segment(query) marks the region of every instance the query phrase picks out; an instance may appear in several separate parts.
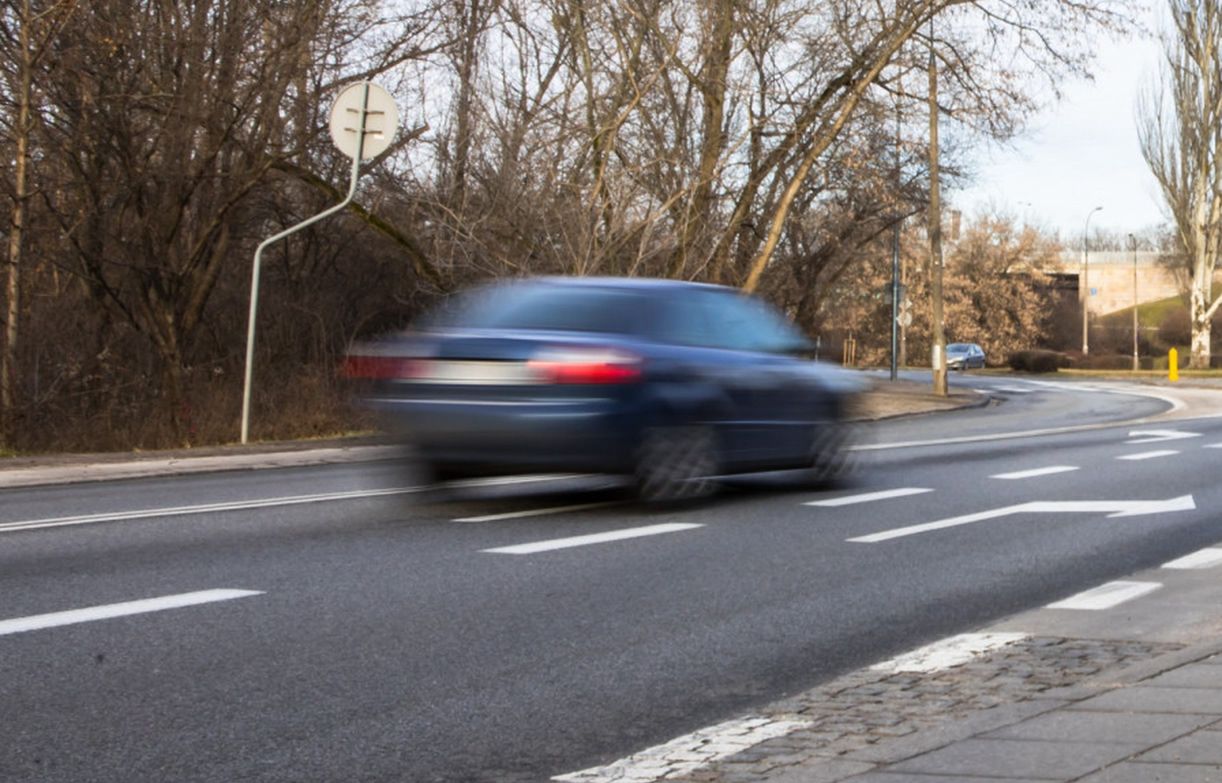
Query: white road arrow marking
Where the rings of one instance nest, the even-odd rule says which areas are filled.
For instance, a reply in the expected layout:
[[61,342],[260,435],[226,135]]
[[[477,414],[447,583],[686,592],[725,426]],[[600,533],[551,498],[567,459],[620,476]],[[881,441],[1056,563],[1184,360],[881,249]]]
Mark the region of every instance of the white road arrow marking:
[[1187,432],[1172,430],[1136,430],[1129,433],[1130,440],[1126,441],[1126,445],[1131,445],[1201,437],[1200,433]]
[[874,534],[848,539],[849,543],[874,543],[973,523],[1017,514],[1072,513],[1106,513],[1111,518],[1134,516],[1196,509],[1195,503],[1191,494],[1165,500],[1144,501],[1140,500],[1122,501],[1054,501],[1030,502],[922,524],[889,530]]

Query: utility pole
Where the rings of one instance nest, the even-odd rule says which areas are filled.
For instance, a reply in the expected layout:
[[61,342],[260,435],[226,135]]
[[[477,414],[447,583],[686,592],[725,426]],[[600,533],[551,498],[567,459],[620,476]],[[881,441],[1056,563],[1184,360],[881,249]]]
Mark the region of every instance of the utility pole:
[[900,247],[902,219],[900,215],[899,206],[901,178],[900,149],[900,105],[897,97],[896,106],[895,170],[895,195],[893,199],[895,212],[893,216],[895,223],[893,240],[891,293],[892,303],[890,381],[897,381],[898,373],[901,323],[902,283],[900,264]]
[[930,264],[932,307],[932,357],[933,387],[935,395],[944,396],[948,394],[943,316],[943,255],[941,221],[937,86],[937,65],[934,47],[933,22],[931,18],[929,40],[929,123],[930,129],[929,154],[930,176],[929,231],[931,253]]

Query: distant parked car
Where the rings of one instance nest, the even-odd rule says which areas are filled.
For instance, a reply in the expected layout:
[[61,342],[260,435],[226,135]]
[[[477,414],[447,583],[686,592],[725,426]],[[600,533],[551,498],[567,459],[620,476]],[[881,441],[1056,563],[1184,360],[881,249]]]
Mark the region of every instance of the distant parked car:
[[985,355],[981,347],[974,343],[951,343],[946,347],[947,363],[947,368],[963,371],[974,367],[982,369],[985,365]]
[[532,472],[601,472],[631,475],[643,500],[673,500],[709,494],[718,475],[779,469],[804,469],[812,483],[836,479],[846,467],[842,418],[847,396],[860,389],[851,373],[806,359],[812,344],[782,315],[758,299],[718,286],[661,280],[597,278],[539,278],[477,288],[461,295],[413,328],[387,340],[353,349],[347,360],[348,375],[369,380],[365,400],[384,415],[388,429],[401,435],[436,479]]

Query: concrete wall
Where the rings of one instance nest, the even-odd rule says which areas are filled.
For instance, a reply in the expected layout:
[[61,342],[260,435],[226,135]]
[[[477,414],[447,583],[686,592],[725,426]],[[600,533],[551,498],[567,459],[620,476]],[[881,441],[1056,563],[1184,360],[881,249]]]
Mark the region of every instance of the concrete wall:
[[[1085,280],[1090,289],[1088,308],[1090,312],[1102,315],[1132,307],[1134,302],[1134,255],[1131,251],[1117,252],[1101,252],[1091,251]],[[1136,255],[1136,300],[1139,304],[1181,295],[1181,284],[1165,265],[1157,263],[1163,254],[1139,251]],[[1077,275],[1080,300],[1082,295],[1083,254],[1079,249],[1062,253],[1060,268],[1044,270],[1065,275]],[[1221,272],[1215,279],[1215,295],[1218,290],[1218,283],[1222,278]]]

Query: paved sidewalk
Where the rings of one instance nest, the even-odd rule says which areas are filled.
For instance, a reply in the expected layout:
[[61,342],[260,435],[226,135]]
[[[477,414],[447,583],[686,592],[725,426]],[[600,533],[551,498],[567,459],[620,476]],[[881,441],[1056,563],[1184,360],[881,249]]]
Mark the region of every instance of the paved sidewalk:
[[1133,578],[1159,582],[1163,588],[1145,598],[1105,612],[1075,612],[1045,607],[1016,615],[974,634],[964,634],[847,675],[738,719],[682,737],[605,766],[560,776],[567,783],[1005,783],[1052,781],[1095,783],[1222,783],[1222,548],[1204,550],[1192,568],[1164,566],[1135,574]]
[[1213,640],[1068,687],[1049,689],[1031,700],[980,711],[929,731],[880,743],[846,754],[830,764],[820,762],[767,779],[776,783],[809,783],[846,780],[856,783],[915,783],[995,781],[1071,781],[1121,783],[1197,783],[1222,781],[1222,641]]

